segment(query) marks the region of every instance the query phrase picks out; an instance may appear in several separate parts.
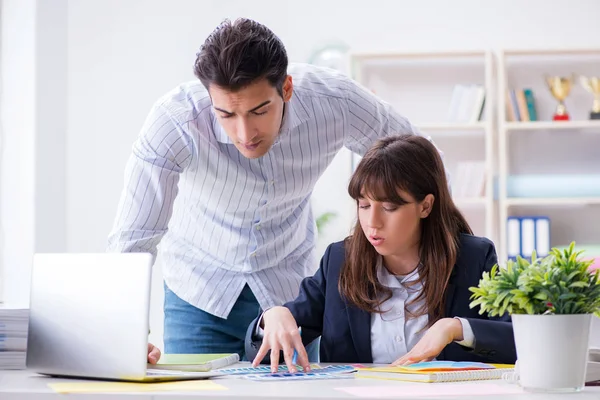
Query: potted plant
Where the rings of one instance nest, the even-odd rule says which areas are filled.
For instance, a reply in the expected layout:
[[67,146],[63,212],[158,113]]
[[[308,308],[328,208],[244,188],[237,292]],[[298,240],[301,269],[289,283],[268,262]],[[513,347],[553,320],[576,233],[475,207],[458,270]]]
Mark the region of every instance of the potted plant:
[[554,247],[548,256],[541,259],[534,253],[530,261],[518,256],[516,261],[509,260],[505,268],[499,268],[497,263],[489,273],[485,272],[477,287],[472,287],[471,308],[480,306],[480,313],[488,313],[491,317],[509,313],[512,319],[518,362],[518,373],[520,385],[529,390],[566,392],[582,390],[585,384],[591,318],[593,314],[600,315],[600,293],[599,270],[591,271],[589,267],[593,261],[580,259],[582,251],[574,252],[574,241],[568,249],[560,250]]

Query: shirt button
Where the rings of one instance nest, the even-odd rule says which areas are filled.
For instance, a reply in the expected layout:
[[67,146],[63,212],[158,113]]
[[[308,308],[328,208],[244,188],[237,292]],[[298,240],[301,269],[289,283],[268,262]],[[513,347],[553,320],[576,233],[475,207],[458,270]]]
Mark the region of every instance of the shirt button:
[[250,256],[253,258],[256,257],[256,253],[252,253]]
[[399,335],[395,336],[395,338],[396,342],[400,343],[404,340],[403,339],[400,335]]
[[260,225],[256,225],[256,230],[260,230],[261,228],[261,226]]
[[272,180],[268,183],[271,183],[269,184],[273,186],[274,184],[274,180]]

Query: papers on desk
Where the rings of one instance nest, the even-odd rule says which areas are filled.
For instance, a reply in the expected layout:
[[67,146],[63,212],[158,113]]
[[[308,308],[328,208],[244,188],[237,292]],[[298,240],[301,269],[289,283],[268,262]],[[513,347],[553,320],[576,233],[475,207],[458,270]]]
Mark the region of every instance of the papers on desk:
[[28,309],[6,308],[0,306],[0,370],[13,369],[25,369],[26,351],[29,311]]
[[358,378],[364,378],[394,380],[404,381],[425,382],[433,383],[482,380],[501,379],[505,373],[513,372],[514,365],[500,364],[491,364],[472,362],[432,361],[428,362],[422,362],[406,366],[394,366],[363,368],[359,370]]
[[137,383],[101,381],[91,381],[65,382],[47,384],[51,389],[58,393],[64,394],[73,393],[112,393],[116,392],[123,393],[154,392],[177,392],[200,391],[210,390],[211,391],[220,391],[228,389],[224,386],[208,380],[167,382],[159,383]]

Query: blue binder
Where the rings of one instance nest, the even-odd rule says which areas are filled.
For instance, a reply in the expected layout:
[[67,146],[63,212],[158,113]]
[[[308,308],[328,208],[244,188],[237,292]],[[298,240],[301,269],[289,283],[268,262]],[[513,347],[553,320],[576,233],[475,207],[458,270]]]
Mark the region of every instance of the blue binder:
[[517,256],[530,260],[534,249],[538,257],[543,257],[549,254],[551,240],[550,231],[550,219],[545,216],[511,216],[507,218],[507,253],[508,259],[516,260]]

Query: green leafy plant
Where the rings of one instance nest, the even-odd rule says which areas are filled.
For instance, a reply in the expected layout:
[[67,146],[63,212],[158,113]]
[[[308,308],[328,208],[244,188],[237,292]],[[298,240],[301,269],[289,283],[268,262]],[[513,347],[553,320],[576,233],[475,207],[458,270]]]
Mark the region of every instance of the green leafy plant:
[[513,314],[593,314],[600,316],[600,291],[599,270],[592,272],[588,270],[592,261],[581,260],[580,256],[583,251],[575,252],[573,241],[567,249],[561,250],[553,248],[548,256],[540,259],[534,252],[531,261],[520,257],[515,261],[509,260],[505,268],[499,268],[497,263],[489,273],[484,273],[477,287],[469,288],[472,293],[470,307],[480,306],[480,314],[487,312],[491,316],[503,315],[507,312]]

